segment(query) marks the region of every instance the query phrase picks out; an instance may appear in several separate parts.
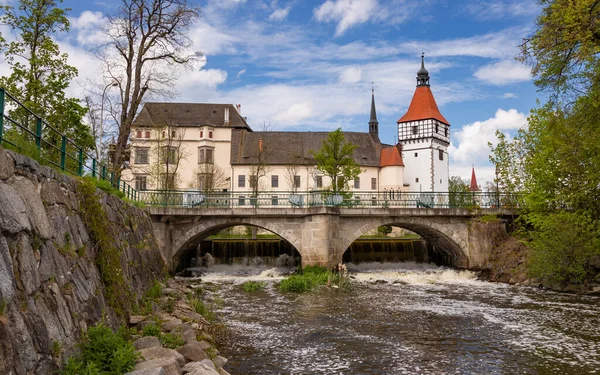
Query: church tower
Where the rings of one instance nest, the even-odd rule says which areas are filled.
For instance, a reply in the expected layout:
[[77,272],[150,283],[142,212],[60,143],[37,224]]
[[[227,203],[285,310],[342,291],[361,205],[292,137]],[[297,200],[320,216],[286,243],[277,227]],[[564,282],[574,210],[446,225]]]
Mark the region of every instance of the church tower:
[[448,192],[449,166],[447,149],[450,143],[450,124],[440,113],[430,88],[430,76],[424,65],[424,55],[422,55],[421,67],[417,73],[417,86],[406,114],[397,121],[399,142],[402,146],[402,156],[405,164],[404,175],[405,188],[410,191],[437,192]]
[[374,92],[374,88],[372,88],[372,98],[370,115],[369,126],[369,133],[373,134],[378,135],[378,124],[379,124],[377,119],[375,105]]

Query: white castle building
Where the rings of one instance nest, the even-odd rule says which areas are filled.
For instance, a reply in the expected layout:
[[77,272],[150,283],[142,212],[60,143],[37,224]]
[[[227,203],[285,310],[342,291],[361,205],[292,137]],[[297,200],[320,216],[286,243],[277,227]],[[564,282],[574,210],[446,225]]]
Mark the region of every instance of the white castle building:
[[[318,170],[312,152],[320,150],[322,143],[328,136],[328,132],[293,132],[253,131],[241,114],[240,105],[201,103],[146,103],[133,123],[131,136],[132,156],[128,167],[121,176],[138,190],[163,189],[195,189],[207,192],[279,192],[324,190],[331,184],[328,177]],[[398,121],[398,145],[383,144],[379,139],[374,92],[372,98],[368,132],[344,132],[345,140],[356,145],[354,159],[362,169],[359,177],[350,183],[349,190],[365,192],[402,191],[420,192],[448,191],[448,169],[449,123],[440,113],[430,88],[430,78],[423,61],[417,75],[417,87],[407,112]]]

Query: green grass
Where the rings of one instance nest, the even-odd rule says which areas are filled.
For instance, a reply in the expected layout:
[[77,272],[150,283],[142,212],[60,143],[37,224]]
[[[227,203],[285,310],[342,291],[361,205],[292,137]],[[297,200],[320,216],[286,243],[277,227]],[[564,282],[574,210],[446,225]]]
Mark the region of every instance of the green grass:
[[280,283],[279,287],[281,291],[300,293],[309,291],[320,285],[326,285],[329,279],[333,277],[333,273],[324,267],[312,266],[308,266],[303,269],[297,274],[291,276]]
[[194,311],[202,316],[207,322],[211,322],[215,321],[216,317],[216,313],[212,307],[206,304],[195,296],[190,294],[188,296],[189,302]]
[[243,284],[242,285],[245,292],[249,292],[249,293],[258,291],[258,290],[262,289],[266,286],[266,282],[248,281]]

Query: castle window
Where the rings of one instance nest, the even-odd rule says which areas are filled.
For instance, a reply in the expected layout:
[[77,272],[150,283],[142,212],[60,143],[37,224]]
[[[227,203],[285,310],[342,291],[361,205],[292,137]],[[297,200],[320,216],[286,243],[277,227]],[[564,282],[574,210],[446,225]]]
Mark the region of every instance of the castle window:
[[377,188],[377,179],[375,178],[371,178],[371,188],[372,190],[376,190]]
[[416,126],[412,126],[412,134],[414,135],[418,134],[418,126],[414,125]]
[[418,157],[418,153],[416,151],[414,154],[415,157]]
[[244,188],[245,186],[245,175],[239,175],[238,178],[238,187]]
[[273,188],[278,188],[278,175],[272,175],[271,180],[272,189]]
[[323,184],[323,177],[321,176],[316,176],[316,187],[318,188],[322,188]]
[[438,133],[439,131],[439,126],[437,123],[435,126],[435,132]]
[[213,138],[213,131],[211,130],[209,130],[208,136],[209,138]]
[[448,137],[448,128],[446,127],[444,127],[444,131],[445,137]]
[[146,175],[135,175],[135,181],[134,179],[135,185],[135,189],[139,191],[148,189],[147,188],[147,180],[148,176]]
[[419,178],[415,178],[415,182],[418,183],[419,182]]
[[212,147],[200,146],[202,147],[198,147],[198,163],[201,164],[213,164],[214,162],[214,148]]
[[354,180],[354,188],[356,189],[360,189],[360,177],[356,177]]
[[293,178],[294,189],[295,188],[300,188],[301,182],[301,177],[299,175],[295,175]]
[[439,160],[444,160],[444,154],[443,150],[440,149],[439,152]]
[[136,147],[135,150],[135,158],[134,160],[135,164],[148,164],[149,162],[149,148],[144,148]]
[[145,134],[145,138],[150,138],[150,131],[146,131]]
[[200,138],[203,138],[203,130],[200,130]]
[[137,130],[136,134],[136,138],[142,138],[142,132],[141,130]]

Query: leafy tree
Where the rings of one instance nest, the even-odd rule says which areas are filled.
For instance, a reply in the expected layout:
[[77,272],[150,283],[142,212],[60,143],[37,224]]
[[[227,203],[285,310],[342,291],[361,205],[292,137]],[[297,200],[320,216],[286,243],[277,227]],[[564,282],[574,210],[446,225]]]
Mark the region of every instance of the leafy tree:
[[322,141],[322,148],[318,151],[310,150],[317,162],[317,169],[331,178],[332,183],[331,188],[334,193],[344,191],[348,188],[348,182],[358,177],[361,171],[360,167],[353,158],[354,151],[357,146],[351,143],[346,142],[341,127],[329,134],[326,140]]
[[112,155],[113,171],[119,176],[124,163],[127,145],[133,121],[140,107],[147,95],[162,96],[170,96],[173,83],[180,73],[177,67],[191,67],[196,57],[200,57],[200,53],[190,51],[191,41],[188,36],[187,31],[192,22],[198,17],[199,8],[190,5],[187,0],[122,0],[116,15],[110,18],[104,34],[110,39],[96,55],[104,66],[105,75],[116,83],[119,91],[118,104],[120,108],[117,117],[118,127],[118,137]]
[[[0,85],[35,113],[43,118],[56,129],[75,141],[87,151],[93,149],[94,143],[89,127],[81,122],[86,113],[86,109],[80,105],[78,99],[68,98],[65,92],[73,78],[77,77],[77,69],[67,64],[67,53],[61,53],[57,44],[52,38],[52,34],[69,31],[69,23],[66,13],[69,9],[59,8],[56,0],[20,0],[18,8],[8,5],[2,7],[5,13],[0,18],[1,22],[17,32],[17,38],[9,43],[1,40],[2,49],[8,64],[11,68],[11,75],[0,78]],[[31,130],[35,130],[35,119],[28,114],[17,110],[10,114],[23,124],[29,126]],[[57,143],[56,135],[46,134]]]
[[458,176],[451,176],[449,180],[449,203],[451,207],[462,207],[471,205],[472,199],[470,195],[469,183]]

